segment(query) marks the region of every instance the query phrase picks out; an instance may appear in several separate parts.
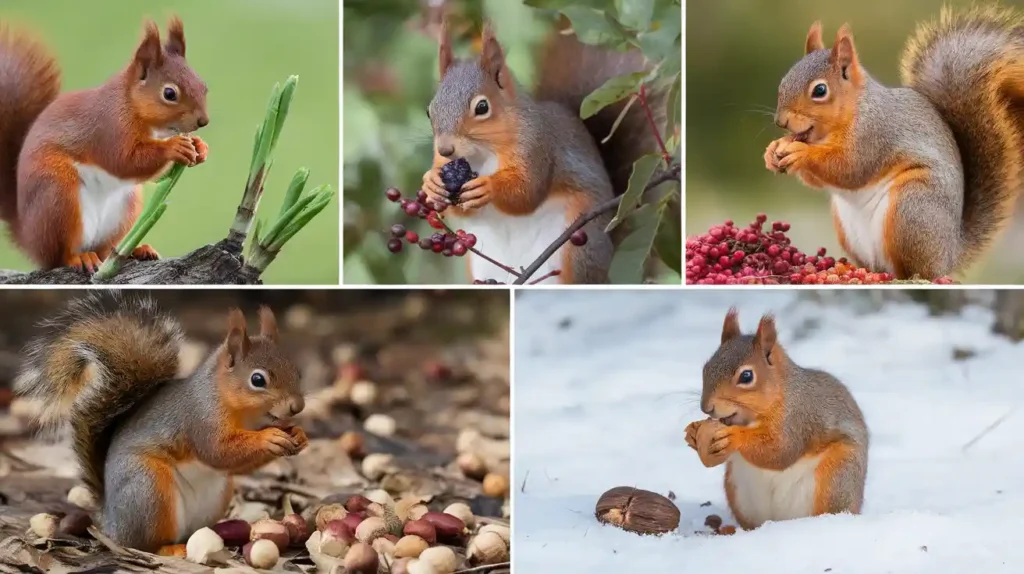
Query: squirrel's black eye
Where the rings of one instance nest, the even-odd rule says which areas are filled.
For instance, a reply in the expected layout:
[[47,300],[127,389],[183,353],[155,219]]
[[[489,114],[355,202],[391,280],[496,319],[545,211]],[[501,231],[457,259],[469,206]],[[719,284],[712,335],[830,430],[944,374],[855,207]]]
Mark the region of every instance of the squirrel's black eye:
[[178,93],[176,89],[170,86],[165,86],[162,94],[164,99],[169,102],[176,102],[178,99]]
[[738,384],[743,385],[748,385],[754,382],[754,372],[750,369],[746,369],[740,373],[738,380]]
[[474,114],[477,116],[483,116],[488,114],[490,110],[488,101],[486,99],[482,99],[476,103],[474,110]]
[[257,370],[252,373],[250,377],[250,384],[253,388],[258,389],[265,389],[267,385],[267,378],[265,373]]
[[811,94],[813,99],[821,99],[827,96],[828,90],[826,83],[819,83],[814,86]]

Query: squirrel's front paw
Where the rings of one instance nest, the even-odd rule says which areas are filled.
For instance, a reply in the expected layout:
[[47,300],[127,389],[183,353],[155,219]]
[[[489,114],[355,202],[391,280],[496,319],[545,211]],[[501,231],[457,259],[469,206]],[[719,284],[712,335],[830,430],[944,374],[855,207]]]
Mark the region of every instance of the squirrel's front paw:
[[96,252],[88,252],[73,254],[65,261],[65,265],[71,267],[79,269],[91,275],[97,271],[101,265],[102,261]]
[[780,173],[795,173],[799,171],[803,162],[806,158],[809,150],[809,145],[801,141],[791,140],[777,146],[775,151],[775,155],[778,159],[777,163]]
[[440,175],[440,168],[433,168],[424,173],[422,189],[427,196],[428,200],[440,206],[446,206],[451,204]]
[[193,145],[197,154],[194,165],[198,165],[204,163],[208,156],[209,146],[198,136],[192,135],[191,137]]
[[198,153],[193,141],[193,136],[187,135],[176,135],[168,140],[168,159],[173,162],[188,166],[194,166],[198,157]]
[[491,201],[493,186],[491,176],[479,176],[463,185],[460,192],[458,206],[467,209],[478,209],[488,205]]
[[297,426],[293,426],[287,431],[292,439],[295,450],[292,454],[296,454],[302,451],[308,446],[309,442],[308,438],[303,429]]
[[722,464],[731,454],[733,450],[731,442],[731,436],[735,429],[725,425],[716,420],[705,421],[698,429],[696,441],[698,453],[703,464],[709,468]]
[[701,424],[706,421],[693,421],[685,428],[685,440],[688,446],[698,451],[697,442],[697,437]]
[[285,456],[296,453],[296,441],[289,432],[275,427],[270,427],[260,431],[264,449],[277,457]]
[[779,166],[779,158],[777,155],[777,151],[780,147],[784,147],[791,139],[791,135],[771,141],[767,147],[764,156],[766,168],[774,173],[783,173],[782,169]]

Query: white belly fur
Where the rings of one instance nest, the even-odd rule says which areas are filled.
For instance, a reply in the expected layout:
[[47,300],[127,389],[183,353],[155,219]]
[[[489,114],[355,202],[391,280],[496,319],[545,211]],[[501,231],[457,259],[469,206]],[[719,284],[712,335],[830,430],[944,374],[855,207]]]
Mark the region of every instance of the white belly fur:
[[813,512],[816,482],[814,473],[821,456],[804,458],[792,466],[782,471],[767,470],[751,465],[738,453],[733,453],[728,460],[730,483],[732,487],[736,510],[757,527],[765,522],[801,518],[811,516]]
[[192,461],[176,467],[175,479],[178,538],[182,542],[198,529],[211,525],[222,518],[224,495],[229,479],[228,475],[196,461]]
[[137,185],[135,181],[118,179],[101,168],[90,165],[76,164],[81,183],[79,190],[82,234],[82,241],[79,249],[84,252],[94,250],[121,228],[131,197]]
[[891,180],[883,180],[876,185],[855,191],[830,189],[833,207],[842,227],[850,254],[868,268],[874,271],[895,272],[893,265],[885,253],[883,237],[890,204],[889,191]]
[[[523,216],[513,216],[502,214],[492,204],[478,210],[470,217],[458,220],[458,226],[477,236],[476,248],[489,257],[516,270],[530,265],[567,227],[564,201],[552,197],[531,214]],[[513,283],[515,277],[486,260],[474,254],[469,254],[473,279],[481,280],[492,279],[505,283]],[[562,267],[562,247],[550,257],[532,277],[537,278]],[[548,284],[558,283],[558,277],[551,277],[541,283]]]

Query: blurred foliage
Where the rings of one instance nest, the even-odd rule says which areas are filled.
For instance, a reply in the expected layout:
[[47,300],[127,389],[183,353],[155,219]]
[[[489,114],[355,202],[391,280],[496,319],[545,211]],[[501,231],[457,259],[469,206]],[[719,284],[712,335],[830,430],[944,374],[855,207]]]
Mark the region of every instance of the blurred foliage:
[[[387,283],[466,283],[465,261],[431,256],[407,249],[397,256],[386,250],[388,228],[398,221],[423,234],[431,228],[403,216],[384,196],[385,188],[396,187],[408,195],[417,189],[432,160],[432,132],[426,110],[438,82],[437,44],[434,30],[443,9],[450,23],[457,56],[467,57],[478,44],[483,20],[494,22],[509,65],[519,82],[528,86],[534,82],[536,49],[551,30],[559,12],[568,17],[583,41],[619,49],[638,46],[657,67],[651,76],[623,77],[618,84],[597,90],[584,107],[589,114],[636,91],[641,83],[670,92],[669,128],[662,135],[670,152],[678,158],[680,102],[681,17],[679,0],[453,0],[430,3],[414,0],[346,0],[344,7],[344,194],[344,275],[346,284]],[[679,283],[681,232],[678,185],[643,205],[624,201],[618,215],[629,222],[628,249],[621,249],[613,266],[620,282],[639,282],[640,264],[655,244],[662,259],[674,262],[663,266],[662,281]],[[647,183],[648,176],[635,178],[640,189]],[[636,202],[640,194],[626,195]],[[523,266],[530,262],[504,262]]]
[[[184,21],[188,61],[209,86],[208,102],[211,124],[197,132],[210,145],[210,159],[203,165],[185,172],[170,198],[170,204],[162,218],[145,239],[165,256],[178,256],[226,237],[244,190],[253,147],[253,134],[267,107],[267,95],[275,83],[294,74],[302,79],[275,157],[276,168],[269,176],[263,201],[265,209],[276,210],[283,202],[292,176],[300,166],[311,170],[311,181],[338,186],[338,0],[150,0],[142,3],[123,0],[91,0],[87,2],[23,0],[3,0],[0,16],[6,24],[36,32],[55,53],[63,70],[64,91],[97,86],[128,63],[141,36],[143,18],[153,18],[164,31],[168,15],[178,14]],[[262,279],[268,284],[338,284],[338,217],[333,204],[292,239]],[[9,243],[5,233],[0,242],[0,268],[32,269],[31,263]]]
[[[972,0],[952,0],[942,3],[931,0],[862,0],[854,3],[792,0],[785,2],[690,2],[687,6],[687,90],[686,225],[688,235],[696,235],[729,218],[746,224],[759,212],[766,212],[772,220],[789,220],[794,244],[809,252],[823,245],[833,254],[841,253],[832,224],[827,194],[806,187],[792,176],[775,176],[765,169],[762,157],[769,142],[782,134],[772,120],[780,80],[802,55],[806,34],[813,21],[822,20],[826,45],[831,46],[836,31],[844,22],[851,25],[860,61],[876,80],[890,86],[899,84],[898,67],[904,45],[919,23],[936,18],[943,3],[962,8],[973,4]],[[1019,215],[986,262],[981,262],[963,278],[968,282],[997,283],[1020,282],[1024,277],[1024,252],[1012,248],[1024,241],[1024,220]],[[1024,9],[1024,0],[1003,0],[999,3]]]

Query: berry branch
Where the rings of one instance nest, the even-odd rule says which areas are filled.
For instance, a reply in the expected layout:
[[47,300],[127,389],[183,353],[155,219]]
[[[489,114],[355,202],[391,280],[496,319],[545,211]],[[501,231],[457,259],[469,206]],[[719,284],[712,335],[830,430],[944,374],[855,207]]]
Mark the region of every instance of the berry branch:
[[653,114],[647,99],[646,88],[646,84],[641,84],[639,91],[635,94],[640,104],[644,110],[648,123],[657,142],[661,153],[666,165],[671,165],[672,161],[671,155],[668,151],[653,116]]

